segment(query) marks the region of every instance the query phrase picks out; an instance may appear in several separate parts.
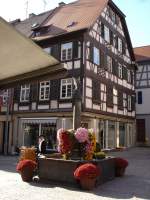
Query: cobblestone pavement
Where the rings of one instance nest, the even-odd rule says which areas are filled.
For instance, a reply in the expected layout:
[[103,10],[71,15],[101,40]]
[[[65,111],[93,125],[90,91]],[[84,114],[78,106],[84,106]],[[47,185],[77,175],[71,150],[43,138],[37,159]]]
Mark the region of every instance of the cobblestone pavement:
[[129,160],[130,165],[127,169],[126,174],[123,178],[116,178],[112,181],[106,183],[98,187],[91,192],[84,192],[74,188],[68,187],[58,186],[50,184],[34,183],[26,183],[22,181],[20,175],[15,171],[17,160],[17,158],[8,156],[9,157],[0,156],[0,200],[64,200],[98,200],[105,199],[103,200],[118,199],[150,199],[150,148],[132,148],[134,149],[127,150],[123,152],[117,152],[111,153],[111,155],[120,156],[125,158]]

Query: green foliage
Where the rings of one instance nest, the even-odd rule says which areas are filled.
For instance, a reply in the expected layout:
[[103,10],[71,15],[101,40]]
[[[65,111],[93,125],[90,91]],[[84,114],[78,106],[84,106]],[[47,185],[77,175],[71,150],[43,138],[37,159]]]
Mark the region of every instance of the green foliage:
[[94,154],[94,158],[97,159],[103,159],[107,156],[106,155],[104,152],[100,151],[101,152],[95,152]]

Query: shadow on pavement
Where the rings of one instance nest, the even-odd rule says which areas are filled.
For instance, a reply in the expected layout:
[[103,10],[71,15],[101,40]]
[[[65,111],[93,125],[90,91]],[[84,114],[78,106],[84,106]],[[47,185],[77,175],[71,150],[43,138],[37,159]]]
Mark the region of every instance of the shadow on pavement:
[[16,167],[18,160],[18,156],[0,156],[0,170],[9,172],[18,173],[16,171]]

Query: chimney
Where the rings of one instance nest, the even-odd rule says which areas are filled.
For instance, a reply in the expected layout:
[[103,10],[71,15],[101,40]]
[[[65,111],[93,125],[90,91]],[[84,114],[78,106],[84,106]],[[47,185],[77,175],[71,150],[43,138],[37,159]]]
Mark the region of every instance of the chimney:
[[63,2],[60,2],[59,5],[59,7],[64,6],[67,4]]
[[34,13],[30,13],[29,16],[30,19],[32,17],[36,15]]

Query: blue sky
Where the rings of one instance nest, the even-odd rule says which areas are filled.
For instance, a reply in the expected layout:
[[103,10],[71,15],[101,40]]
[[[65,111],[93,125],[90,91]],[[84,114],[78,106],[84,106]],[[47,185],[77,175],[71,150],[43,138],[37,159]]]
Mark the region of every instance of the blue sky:
[[[132,43],[134,47],[139,46],[150,45],[150,22],[149,24],[150,18],[150,0],[113,0],[116,5],[120,8],[127,17],[126,18],[127,23],[131,38]],[[26,2],[28,1],[28,5],[27,14],[32,13],[32,12],[37,14],[44,11],[44,9],[47,10],[51,9],[57,6],[59,1],[63,1],[61,0],[1,0],[0,9],[0,15],[7,20],[13,20],[17,18],[25,19],[26,15],[26,10],[27,6]],[[72,2],[72,0],[63,0],[66,3]],[[44,1],[47,3],[44,7]]]

